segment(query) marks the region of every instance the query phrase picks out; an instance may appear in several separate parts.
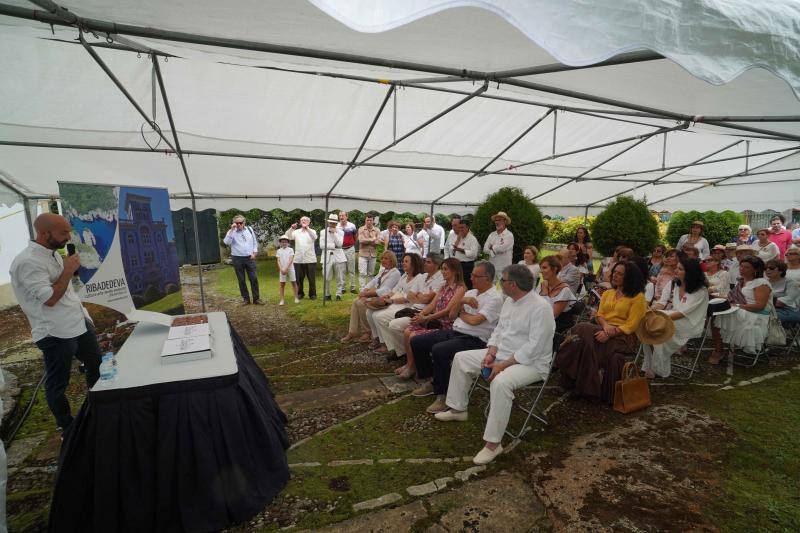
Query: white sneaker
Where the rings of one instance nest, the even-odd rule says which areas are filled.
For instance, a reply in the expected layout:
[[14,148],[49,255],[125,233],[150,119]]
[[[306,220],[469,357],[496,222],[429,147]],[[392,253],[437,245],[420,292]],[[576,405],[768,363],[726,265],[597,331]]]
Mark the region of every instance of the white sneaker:
[[434,416],[437,420],[444,421],[466,421],[468,417],[467,411],[456,411],[450,408],[449,410],[436,413]]
[[285,305],[285,304],[284,300],[280,300],[279,304],[277,305],[281,306]]
[[498,443],[498,445],[494,450],[490,450],[488,447],[484,446],[480,452],[473,458],[473,463],[477,465],[484,465],[489,463],[493,461],[498,455],[502,453],[503,449],[502,445]]
[[295,298],[294,301],[295,304],[300,303],[300,302],[299,298]]

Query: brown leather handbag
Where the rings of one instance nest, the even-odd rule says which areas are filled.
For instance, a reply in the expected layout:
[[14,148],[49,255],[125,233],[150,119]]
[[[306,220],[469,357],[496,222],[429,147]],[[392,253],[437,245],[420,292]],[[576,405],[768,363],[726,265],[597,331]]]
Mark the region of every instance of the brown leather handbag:
[[648,380],[641,376],[635,364],[631,362],[626,362],[623,368],[622,375],[622,379],[615,383],[614,402],[613,409],[621,413],[625,414],[637,411],[645,408],[651,405],[651,401]]

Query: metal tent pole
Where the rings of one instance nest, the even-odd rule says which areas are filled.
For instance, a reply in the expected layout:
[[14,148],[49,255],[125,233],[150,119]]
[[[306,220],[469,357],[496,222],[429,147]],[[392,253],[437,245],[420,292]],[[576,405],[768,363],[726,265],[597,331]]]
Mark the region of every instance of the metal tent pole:
[[324,232],[325,238],[325,246],[322,250],[323,260],[323,293],[322,302],[323,308],[326,304],[326,297],[328,293],[328,278],[327,271],[328,251],[327,247],[328,225],[327,219],[329,211],[329,199],[330,193],[325,195],[324,220],[323,227],[320,232]]
[[654,184],[659,181],[684,169],[695,165],[695,164],[741,143],[742,141],[738,140],[709,154],[699,158],[692,162],[670,171],[651,181],[642,183],[591,203],[587,206],[594,206],[601,203],[636,190],[647,185]]
[[[800,171],[800,167],[791,167],[784,169],[780,169],[757,172],[748,171],[740,176],[753,176],[786,172],[793,172]],[[695,178],[695,179],[676,181],[665,183],[659,183],[654,185],[686,184],[709,183],[717,178]]]
[[194,228],[195,247],[197,263],[202,312],[206,312],[203,275],[202,268],[201,251],[199,241],[199,231],[197,217],[196,201],[183,154],[180,147],[178,134],[167,95],[166,89],[158,61],[158,56],[151,55],[160,91],[172,132],[176,148],[176,152],[178,156],[191,198],[192,210],[192,217]]
[[466,179],[448,190],[433,201],[435,203],[441,200],[445,197],[469,182],[476,177],[482,175],[485,170],[522,139],[548,116],[555,110],[549,109],[527,128],[507,145],[495,156],[478,170]]

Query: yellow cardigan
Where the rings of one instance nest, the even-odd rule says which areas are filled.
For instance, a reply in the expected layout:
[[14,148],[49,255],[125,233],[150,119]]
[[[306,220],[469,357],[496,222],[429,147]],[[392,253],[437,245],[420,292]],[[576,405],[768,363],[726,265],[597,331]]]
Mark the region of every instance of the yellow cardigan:
[[598,312],[598,316],[602,317],[610,324],[620,328],[624,333],[629,334],[633,333],[638,327],[645,314],[647,306],[643,292],[638,294],[632,298],[624,296],[614,301],[616,290],[611,289],[604,292],[601,297]]

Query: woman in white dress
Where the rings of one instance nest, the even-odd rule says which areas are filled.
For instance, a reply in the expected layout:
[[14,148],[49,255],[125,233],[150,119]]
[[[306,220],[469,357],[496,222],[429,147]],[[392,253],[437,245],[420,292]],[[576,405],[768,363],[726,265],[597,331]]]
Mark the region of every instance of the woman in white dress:
[[675,279],[662,293],[660,300],[652,308],[666,311],[675,324],[675,332],[672,338],[666,342],[644,350],[644,362],[642,368],[648,378],[653,378],[657,375],[663,377],[669,377],[671,372],[671,356],[684,346],[688,340],[702,335],[709,298],[705,280],[699,261],[687,258],[680,260],[677,266]]
[[721,262],[714,254],[705,261],[707,269],[705,274],[708,285],[708,290],[712,298],[726,298],[730,290],[730,280],[729,273],[721,268]]
[[769,308],[772,290],[769,281],[763,277],[765,263],[758,257],[749,256],[742,259],[739,266],[740,280],[736,287],[729,295],[728,299],[732,302],[733,312],[715,317],[712,327],[712,335],[714,342],[714,350],[708,360],[710,364],[718,365],[723,356],[723,342],[732,347],[739,347],[750,353],[756,353],[761,347],[767,335],[769,318]]
[[525,247],[523,253],[523,259],[518,262],[518,263],[526,266],[532,274],[534,279],[534,288],[539,284],[539,279],[541,271],[538,262],[538,249],[534,246],[530,245]]
[[703,260],[708,257],[710,253],[710,249],[708,241],[703,237],[704,227],[704,222],[697,220],[692,223],[688,234],[685,234],[680,237],[676,246],[676,250],[683,250],[684,244],[689,244],[695,247],[698,251],[700,260]]
[[765,229],[762,229],[757,232],[757,241],[751,245],[756,251],[759,258],[765,262],[778,258],[780,254],[780,250],[776,243],[769,241],[769,230]]

